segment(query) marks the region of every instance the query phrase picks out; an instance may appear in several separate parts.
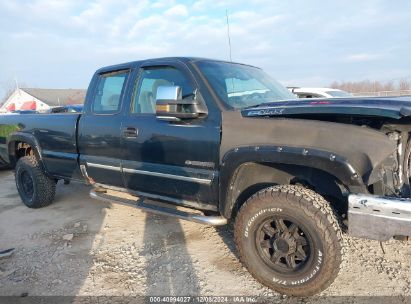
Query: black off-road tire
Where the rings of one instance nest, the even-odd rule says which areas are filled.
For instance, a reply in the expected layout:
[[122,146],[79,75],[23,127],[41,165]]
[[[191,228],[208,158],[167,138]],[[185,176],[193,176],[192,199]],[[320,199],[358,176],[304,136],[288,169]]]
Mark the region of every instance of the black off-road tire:
[[50,205],[53,201],[55,196],[56,186],[55,180],[47,176],[43,171],[35,156],[26,156],[19,159],[16,165],[15,172],[15,178],[18,191],[23,202],[28,208],[41,208]]
[[339,272],[342,261],[343,251],[343,242],[342,233],[338,218],[328,202],[319,194],[301,186],[284,185],[270,187],[260,191],[249,198],[241,208],[235,222],[235,241],[239,252],[240,260],[256,280],[268,287],[282,294],[294,296],[310,296],[325,290],[335,279]]

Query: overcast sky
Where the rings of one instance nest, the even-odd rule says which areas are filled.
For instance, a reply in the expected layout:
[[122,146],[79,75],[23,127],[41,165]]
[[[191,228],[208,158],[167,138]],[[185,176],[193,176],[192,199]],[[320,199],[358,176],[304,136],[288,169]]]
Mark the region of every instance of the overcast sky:
[[228,59],[229,54],[225,13],[226,8],[229,13],[233,60],[256,65],[263,68],[276,79],[287,85],[322,86],[328,85],[333,81],[370,79],[375,80],[387,80],[403,77],[411,78],[411,1],[403,0],[373,1],[369,0],[319,1],[272,0],[268,1],[256,0],[184,1],[162,0],[157,1],[115,0],[81,1],[77,0],[39,0],[35,1],[0,1],[0,99],[17,76],[18,81],[32,87],[57,88],[86,88],[93,71],[99,67],[116,63],[147,58],[182,55],[224,59]]

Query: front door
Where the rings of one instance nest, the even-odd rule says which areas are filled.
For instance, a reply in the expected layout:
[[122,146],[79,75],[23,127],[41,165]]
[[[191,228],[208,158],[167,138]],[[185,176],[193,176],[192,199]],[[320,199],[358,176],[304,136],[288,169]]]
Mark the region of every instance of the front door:
[[135,132],[129,136],[123,136],[124,157],[122,163],[123,171],[126,187],[130,190],[147,193],[153,196],[165,197],[177,204],[192,205],[206,209],[214,209],[217,201],[218,185],[218,164],[220,137],[220,126],[218,121],[209,115],[203,118],[177,122],[166,121],[157,119],[155,113],[155,103],[158,86],[180,86],[184,97],[192,98],[193,94],[197,88],[194,80],[183,65],[170,64],[158,66],[147,66],[140,69],[139,76],[132,97],[130,109],[124,118],[122,125],[123,132],[128,130]]

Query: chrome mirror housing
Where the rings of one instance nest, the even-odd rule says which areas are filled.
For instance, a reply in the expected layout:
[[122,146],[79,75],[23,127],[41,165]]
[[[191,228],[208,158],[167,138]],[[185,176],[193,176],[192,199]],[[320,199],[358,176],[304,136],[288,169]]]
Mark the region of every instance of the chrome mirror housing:
[[196,93],[193,94],[194,98],[190,98],[182,99],[182,88],[179,86],[160,86],[157,88],[156,101],[156,115],[158,119],[166,120],[171,121],[179,121],[183,119],[193,119],[198,118],[201,114],[205,114],[203,107],[198,101],[196,97]]

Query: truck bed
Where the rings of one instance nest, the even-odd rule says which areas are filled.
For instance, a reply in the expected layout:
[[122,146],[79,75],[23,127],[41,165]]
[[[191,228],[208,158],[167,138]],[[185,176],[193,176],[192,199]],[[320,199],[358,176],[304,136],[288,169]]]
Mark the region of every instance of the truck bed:
[[77,140],[77,125],[81,114],[23,114],[25,115],[16,114],[14,115],[0,115],[0,161],[9,162],[8,148],[9,142],[29,138],[40,149],[46,169],[49,173],[58,176],[76,176],[78,173],[78,165],[77,161],[78,157]]

